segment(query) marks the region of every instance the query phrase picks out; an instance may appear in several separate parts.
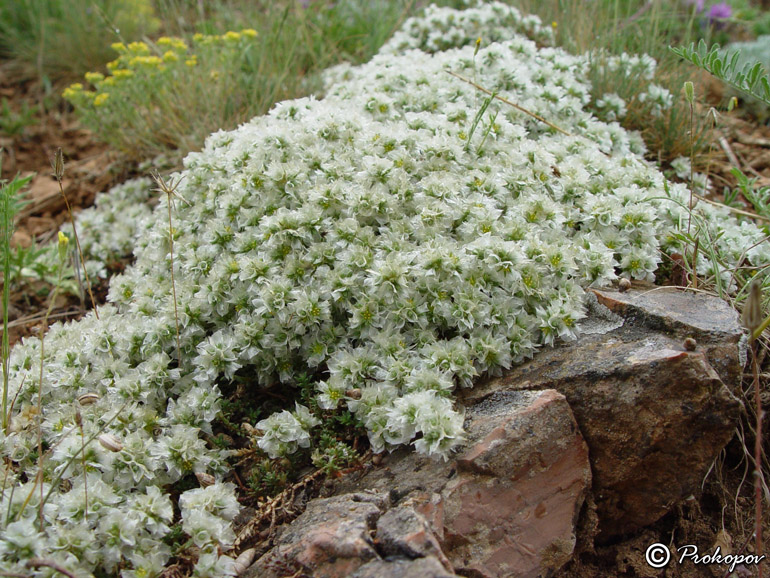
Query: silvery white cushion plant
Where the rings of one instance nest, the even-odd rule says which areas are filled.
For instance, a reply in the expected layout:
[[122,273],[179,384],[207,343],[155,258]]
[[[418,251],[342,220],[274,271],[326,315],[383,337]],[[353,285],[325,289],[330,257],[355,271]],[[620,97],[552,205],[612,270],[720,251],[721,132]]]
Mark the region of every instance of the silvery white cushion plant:
[[[81,321],[52,327],[45,338],[40,427],[46,448],[41,484],[36,485],[40,340],[33,337],[13,350],[11,363],[14,409],[10,429],[0,436],[0,450],[6,459],[0,515],[0,569],[20,573],[27,558],[43,555],[82,576],[114,572],[128,577],[157,575],[172,553],[160,540],[175,522],[168,487],[194,472],[214,475],[216,484],[180,495],[181,526],[201,552],[195,575],[221,576],[231,572],[232,560],[217,553],[235,538],[230,523],[238,509],[233,485],[224,481],[227,454],[205,442],[220,409],[220,386],[236,378],[257,390],[281,382],[289,398],[298,372],[316,372],[317,404],[325,411],[347,408],[363,423],[376,452],[411,443],[418,451],[445,458],[463,441],[463,416],[451,397],[455,387],[471,387],[476,376],[498,373],[533,354],[538,347],[575,337],[584,314],[584,287],[607,285],[620,276],[651,280],[665,250],[682,249],[673,233],[687,228],[689,195],[684,185],[666,184],[662,175],[638,155],[640,139],[585,112],[591,96],[584,76],[589,61],[552,48],[539,49],[524,35],[475,50],[474,44],[430,54],[416,49],[400,54],[386,49],[365,66],[346,69],[323,101],[310,98],[286,102],[235,131],[213,134],[202,152],[188,156],[179,192],[191,204],[177,203],[174,214],[174,263],[181,332],[181,359],[177,358],[165,195],[132,240],[136,263],[111,281],[110,303]],[[272,457],[307,447],[320,418],[302,404],[296,403],[257,423],[259,446]],[[697,206],[697,221],[735,261],[763,235],[754,225],[732,221],[725,211]],[[523,113],[495,101],[474,124],[486,96],[445,72],[449,68],[541,115],[573,136],[564,136]],[[745,256],[756,265],[770,262],[766,244],[757,244]],[[484,6],[461,17],[481,17],[500,6]],[[77,398],[88,392],[100,395],[96,403],[79,404]],[[715,264],[701,260],[698,268],[706,275]],[[728,262],[716,274],[729,283]],[[420,20],[406,23],[405,30],[420,29]]]

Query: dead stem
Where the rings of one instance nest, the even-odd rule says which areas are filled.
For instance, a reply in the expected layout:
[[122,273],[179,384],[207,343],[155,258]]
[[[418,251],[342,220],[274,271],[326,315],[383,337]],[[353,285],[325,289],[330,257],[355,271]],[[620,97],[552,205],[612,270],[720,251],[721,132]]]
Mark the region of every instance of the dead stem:
[[153,172],[152,176],[158,186],[157,191],[167,194],[167,200],[169,231],[169,239],[171,266],[171,281],[176,333],[177,363],[181,366],[182,361],[181,356],[180,333],[178,311],[176,290],[175,289],[174,264],[173,241],[172,210],[172,195],[177,197],[189,205],[187,201],[176,192],[176,189],[179,185],[183,177],[174,182],[173,180],[167,184],[157,171]]
[[540,116],[511,101],[492,92],[469,79],[461,75],[449,70],[445,71],[452,76],[469,84],[478,90],[534,118],[560,133],[566,136],[574,136],[564,130]]

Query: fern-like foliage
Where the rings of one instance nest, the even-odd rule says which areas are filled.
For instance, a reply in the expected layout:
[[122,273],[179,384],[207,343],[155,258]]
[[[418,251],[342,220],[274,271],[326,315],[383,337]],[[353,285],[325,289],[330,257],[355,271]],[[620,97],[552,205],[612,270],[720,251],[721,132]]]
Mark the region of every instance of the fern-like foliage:
[[689,47],[668,47],[672,52],[711,74],[737,90],[743,93],[758,99],[770,106],[770,83],[762,64],[758,62],[748,63],[740,67],[739,62],[740,51],[724,54],[720,54],[720,47],[717,43],[709,49],[705,41],[701,40],[696,48],[693,42]]

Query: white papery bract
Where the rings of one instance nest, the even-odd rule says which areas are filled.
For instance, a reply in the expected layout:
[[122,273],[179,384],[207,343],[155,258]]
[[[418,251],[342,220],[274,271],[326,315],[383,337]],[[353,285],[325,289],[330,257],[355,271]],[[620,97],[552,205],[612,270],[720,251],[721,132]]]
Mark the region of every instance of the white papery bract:
[[[365,427],[375,453],[412,443],[422,453],[445,458],[463,442],[463,414],[451,394],[484,374],[495,375],[533,355],[538,348],[576,337],[584,313],[584,288],[605,286],[620,277],[652,280],[663,252],[682,251],[687,222],[714,241],[725,262],[699,259],[696,270],[732,287],[732,267],[745,260],[755,268],[770,264],[770,252],[760,229],[704,202],[688,213],[689,192],[684,184],[668,184],[661,173],[639,156],[639,137],[591,116],[590,58],[536,45],[548,37],[538,21],[496,3],[462,12],[435,9],[408,24],[369,64],[332,71],[325,99],[306,98],[283,103],[236,130],[211,134],[204,149],[187,157],[178,192],[191,204],[177,203],[173,214],[176,308],[173,300],[166,197],[130,228],[135,263],[111,280],[108,304],[77,322],[54,325],[45,336],[40,426],[45,446],[43,532],[38,531],[37,435],[41,340],[32,336],[11,352],[9,396],[15,402],[9,431],[0,435],[0,452],[10,466],[0,504],[0,572],[25,574],[24,559],[41,555],[80,576],[120,571],[126,577],[155,572],[172,554],[161,542],[173,524],[173,505],[162,488],[198,473],[222,478],[226,454],[205,441],[220,408],[221,390],[238,386],[257,398],[263,388],[282,388],[280,395],[293,402],[301,372],[315,377],[302,391],[315,401],[277,412],[259,421],[257,443],[272,458],[311,446],[322,411],[349,411]],[[221,483],[181,494],[182,527],[201,551],[195,573],[200,576],[226,576],[233,561],[216,553],[233,541],[231,521],[237,510],[233,487]],[[126,245],[108,234],[128,209],[126,203],[146,182],[117,190],[112,211],[88,213],[97,236],[88,249],[105,258]],[[570,137],[513,108],[493,100],[482,114],[486,96],[445,71],[464,75],[561,127]],[[627,74],[651,79],[655,64],[649,57],[622,56],[603,60]],[[669,96],[654,89],[646,97],[665,107]],[[98,396],[94,404],[78,406],[76,399],[86,393]],[[607,95],[604,108],[622,112],[620,101]],[[99,435],[111,435],[113,452],[95,442]]]
[[263,432],[258,441],[258,446],[272,458],[293,453],[299,447],[306,448],[310,447],[310,429],[320,424],[320,420],[314,417],[306,407],[296,403],[294,412],[284,411],[272,415],[268,418],[257,423],[256,427]]
[[180,497],[179,501],[183,522],[183,529],[193,540],[197,546],[203,549],[219,546],[230,546],[236,537],[229,523],[238,514],[239,506],[234,491],[234,485],[219,482],[207,487],[187,491]]

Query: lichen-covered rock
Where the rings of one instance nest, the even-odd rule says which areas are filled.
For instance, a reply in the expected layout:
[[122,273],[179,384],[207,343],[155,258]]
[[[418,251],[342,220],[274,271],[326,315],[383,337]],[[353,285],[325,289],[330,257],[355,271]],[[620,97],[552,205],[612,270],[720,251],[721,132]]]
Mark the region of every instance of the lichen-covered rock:
[[405,559],[401,558],[386,560],[377,560],[369,562],[353,573],[349,578],[458,578],[457,574],[448,570],[435,558],[427,558]]
[[403,504],[387,511],[377,522],[377,542],[380,552],[385,556],[399,556],[411,559],[433,557],[440,561],[446,570],[452,570],[452,566],[444,554],[429,522],[409,504]]

